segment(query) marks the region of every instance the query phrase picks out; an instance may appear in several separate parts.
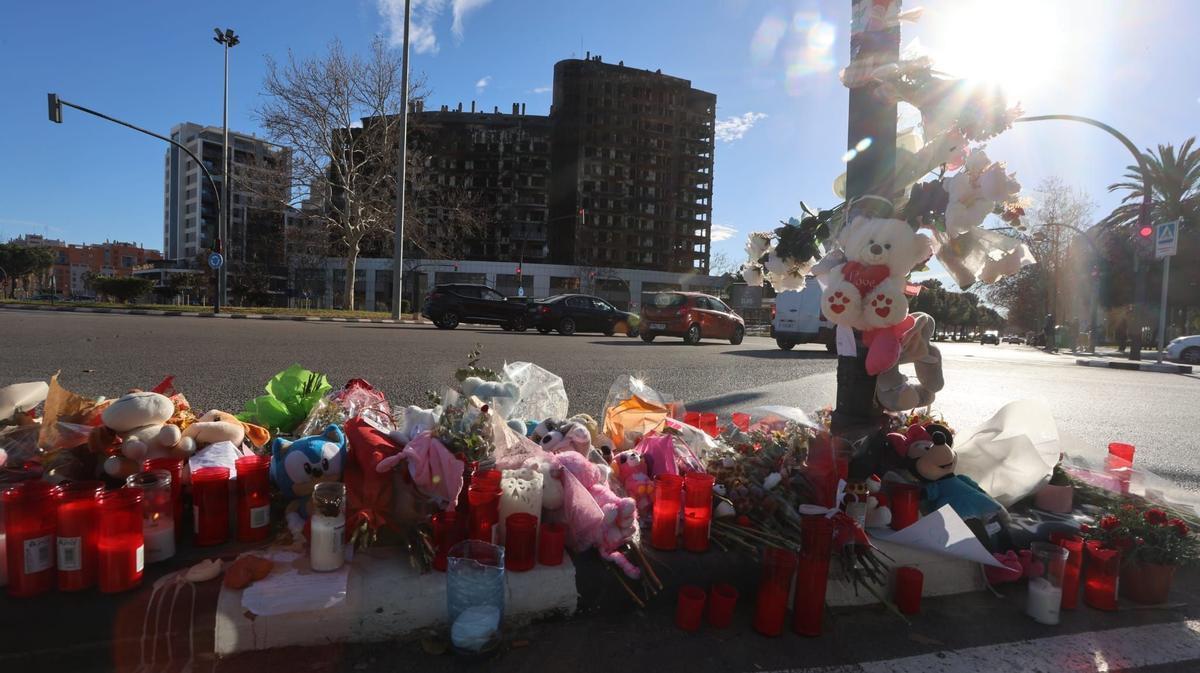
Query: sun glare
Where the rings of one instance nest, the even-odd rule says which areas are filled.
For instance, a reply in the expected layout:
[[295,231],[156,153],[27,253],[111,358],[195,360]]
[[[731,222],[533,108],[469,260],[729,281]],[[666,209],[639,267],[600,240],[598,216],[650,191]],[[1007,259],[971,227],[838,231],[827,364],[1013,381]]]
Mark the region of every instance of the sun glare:
[[1072,55],[1070,27],[1059,3],[1042,0],[1007,0],[1003,2],[972,0],[955,0],[934,16],[925,39],[937,68],[954,76],[999,84],[1014,101],[1035,94],[1069,71],[1068,65]]

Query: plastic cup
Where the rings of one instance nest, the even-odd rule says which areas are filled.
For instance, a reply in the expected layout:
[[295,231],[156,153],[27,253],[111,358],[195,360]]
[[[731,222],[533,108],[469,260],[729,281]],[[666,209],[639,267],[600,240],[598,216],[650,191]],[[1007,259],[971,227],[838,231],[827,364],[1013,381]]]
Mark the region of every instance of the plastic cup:
[[452,510],[432,514],[431,519],[431,524],[433,536],[434,557],[431,566],[436,570],[445,572],[447,568],[447,554],[450,548],[461,540],[460,531],[457,521],[457,512]]
[[652,518],[651,545],[657,549],[670,551],[677,548],[678,521],[682,504],[684,478],[678,475],[668,474],[661,474],[655,477],[655,497]]
[[894,600],[901,614],[912,615],[919,613],[923,588],[923,574],[919,569],[912,567],[899,567],[895,572]]
[[1087,541],[1084,546],[1084,601],[1088,606],[1098,610],[1113,611],[1117,609],[1117,593],[1121,560],[1120,550],[1102,549],[1098,541]]
[[506,541],[505,548],[506,568],[511,571],[518,572],[528,571],[534,567],[536,554],[536,540],[538,519],[533,514],[522,512],[511,514],[506,521]]
[[685,550],[696,552],[703,552],[708,550],[712,515],[712,492],[716,477],[703,473],[689,473],[684,479],[684,501],[683,538]]
[[801,546],[793,602],[793,631],[800,635],[819,637],[821,631],[834,528],[832,520],[822,515],[804,515],[801,522]]
[[562,565],[565,541],[566,527],[560,523],[547,522],[541,524],[538,548],[538,563],[545,566],[553,566]]
[[798,563],[797,556],[794,552],[782,548],[768,547],[763,550],[760,580],[757,593],[753,628],[761,634],[774,637],[782,634],[787,611],[788,596]]
[[892,518],[890,526],[893,530],[901,530],[918,521],[920,516],[919,506],[921,497],[921,487],[914,484],[893,483],[888,487],[889,502],[892,513]]
[[138,586],[142,579],[145,565],[142,504],[143,492],[140,488],[124,487],[104,494],[99,503],[100,514],[97,547],[97,582],[99,590],[104,593],[115,593],[129,590]]
[[195,471],[192,475],[194,545],[199,546],[210,546],[222,544],[228,540],[229,534],[229,469],[222,467],[208,467]]

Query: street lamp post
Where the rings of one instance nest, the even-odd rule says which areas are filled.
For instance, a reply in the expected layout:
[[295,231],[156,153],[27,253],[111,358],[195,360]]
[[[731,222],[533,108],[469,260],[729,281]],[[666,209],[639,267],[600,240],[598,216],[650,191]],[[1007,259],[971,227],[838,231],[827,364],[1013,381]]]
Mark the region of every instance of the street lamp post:
[[[229,50],[241,41],[231,28],[223,32],[218,28],[214,28],[214,41],[223,46],[224,60],[223,109],[222,119],[223,139],[222,174],[222,198],[218,200],[220,210],[218,218],[218,231],[215,243],[215,252],[227,257],[224,244],[228,236],[229,223],[232,214],[231,201],[231,166],[229,146],[228,112]],[[227,274],[228,260],[224,259],[218,270],[218,285],[214,311],[219,312],[222,304],[227,303]]]
[[392,319],[400,320],[402,307],[403,259],[407,146],[407,136],[409,61],[409,47],[411,0],[405,0],[402,56],[400,134],[396,173],[396,213],[394,231],[393,277],[394,283],[392,302]]
[[[60,99],[56,93],[48,93],[49,121],[56,123],[62,123],[62,107],[66,106],[120,125],[161,140],[179,149],[189,156],[199,167],[204,174],[217,201],[219,217],[222,210],[223,199],[212,174],[199,157],[184,145],[168,137],[153,132],[135,125],[88,108]],[[219,312],[219,300],[214,305],[214,312]]]

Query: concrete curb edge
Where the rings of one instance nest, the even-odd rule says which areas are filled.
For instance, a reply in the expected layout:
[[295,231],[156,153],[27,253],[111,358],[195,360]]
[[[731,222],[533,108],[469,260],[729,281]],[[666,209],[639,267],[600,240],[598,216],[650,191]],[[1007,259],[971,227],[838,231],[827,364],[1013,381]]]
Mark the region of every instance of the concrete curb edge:
[[225,313],[170,311],[143,309],[123,309],[45,305],[9,304],[0,302],[0,309],[16,310],[114,314],[125,315],[238,319],[354,323],[395,324],[432,324],[425,320],[403,320],[372,318],[355,318],[324,316],[311,316],[284,314]]
[[1185,374],[1192,374],[1193,368],[1189,365],[1165,363],[1132,361],[1115,361],[1078,358],[1076,361],[1076,365],[1085,366],[1162,373]]

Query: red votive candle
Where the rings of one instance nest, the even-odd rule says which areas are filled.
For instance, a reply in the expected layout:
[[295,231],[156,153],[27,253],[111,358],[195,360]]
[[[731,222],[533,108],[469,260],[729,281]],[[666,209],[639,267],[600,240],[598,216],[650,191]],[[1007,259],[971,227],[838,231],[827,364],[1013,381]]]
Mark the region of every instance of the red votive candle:
[[556,566],[562,563],[564,551],[566,528],[562,523],[547,522],[541,524],[538,545],[538,563],[545,566]]
[[237,477],[237,540],[241,542],[255,542],[265,540],[270,533],[270,501],[268,479],[270,457],[254,455],[238,458],[235,462]]
[[734,426],[743,432],[747,432],[749,428],[751,417],[748,413],[737,412],[732,414],[731,419]]
[[194,544],[198,546],[207,546],[218,545],[226,542],[229,536],[229,469],[222,467],[206,467],[192,473]]
[[1079,583],[1083,560],[1083,550],[1084,542],[1082,537],[1060,533],[1051,533],[1049,537],[1051,542],[1067,549],[1068,555],[1064,570],[1062,586],[1062,599],[1061,608],[1066,609],[1075,609],[1078,603]]
[[97,543],[99,516],[99,499],[105,488],[102,481],[84,481],[67,484],[60,487],[57,509],[56,559],[58,587],[60,591],[77,591],[92,587],[96,583]]
[[499,470],[492,469],[490,470],[479,470],[474,473],[472,480],[472,484],[482,487],[486,487],[498,489],[502,478],[502,472]]
[[1090,607],[1100,610],[1112,611],[1117,609],[1117,592],[1121,558],[1119,550],[1103,549],[1098,541],[1087,541],[1084,546],[1085,563],[1083,569],[1084,585],[1084,602]]
[[703,473],[690,473],[684,477],[684,507],[683,534],[684,548],[693,552],[705,552],[709,546],[709,538],[712,515],[712,492],[716,477]]
[[683,420],[684,423],[693,427],[700,428],[701,422],[701,412],[685,412]]
[[8,595],[15,597],[32,597],[51,590],[54,586],[56,577],[55,562],[56,549],[55,540],[58,489],[43,480],[30,480],[4,490],[0,495],[4,506],[8,586]]
[[143,471],[148,472],[155,470],[167,470],[171,475],[171,492],[176,541],[181,540],[184,527],[183,506],[183,468],[184,462],[183,458],[161,457],[143,460]]
[[716,628],[728,628],[732,621],[733,612],[739,595],[737,589],[729,584],[713,584],[710,590],[710,594],[708,603],[707,618],[710,625]]
[[433,514],[431,518],[431,524],[433,536],[434,557],[431,566],[436,570],[445,572],[447,568],[447,556],[448,550],[462,539],[457,521],[457,511],[451,510]]
[[97,542],[97,583],[100,592],[113,593],[133,589],[141,583],[145,563],[142,506],[142,489],[131,487],[124,487],[104,494],[99,501],[99,528]]
[[757,595],[753,629],[766,636],[777,636],[782,634],[787,610],[788,596],[797,565],[797,555],[790,550],[768,546],[763,551],[761,575]]
[[468,528],[465,536],[470,539],[475,539],[490,543],[492,542],[492,529],[499,521],[500,490],[498,486],[493,487],[488,483],[472,483],[468,491],[468,500],[470,506]]
[[896,570],[895,579],[894,600],[900,612],[907,615],[917,614],[920,610],[920,606],[923,587],[923,574],[919,569],[912,567],[901,567]]
[[834,526],[831,519],[822,515],[804,515],[801,522],[801,546],[793,604],[793,631],[799,635],[819,636],[821,632]]
[[700,416],[700,429],[712,437],[716,437],[719,433],[718,416],[714,413],[702,413]]
[[517,572],[529,571],[535,566],[537,526],[538,518],[532,514],[525,512],[510,514],[505,521],[505,568],[510,571]]
[[900,530],[917,522],[920,516],[919,506],[921,497],[921,486],[914,484],[897,483],[893,482],[888,487],[889,503],[892,513],[892,518],[890,526],[893,530]]
[[679,514],[682,506],[682,493],[685,479],[681,476],[670,474],[660,474],[655,477],[655,497],[653,505],[651,539],[651,544],[654,548],[662,550],[673,550],[677,548],[677,535]]
[[692,585],[685,585],[679,588],[677,607],[675,619],[676,625],[682,630],[691,632],[699,630],[703,618],[706,595],[702,588]]

